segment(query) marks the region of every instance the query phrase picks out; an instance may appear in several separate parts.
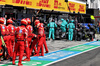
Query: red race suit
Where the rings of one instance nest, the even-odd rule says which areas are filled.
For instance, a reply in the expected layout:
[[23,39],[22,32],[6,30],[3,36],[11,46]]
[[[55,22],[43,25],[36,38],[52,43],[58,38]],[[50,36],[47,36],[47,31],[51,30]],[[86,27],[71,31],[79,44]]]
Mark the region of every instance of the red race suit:
[[15,27],[11,24],[10,24],[6,27],[8,27],[10,35],[10,54],[11,58],[13,55],[13,51],[14,47],[13,49],[15,42]]
[[27,25],[26,27],[28,31],[28,47],[25,47],[26,53],[27,58],[22,61],[30,61],[30,54],[31,50],[30,52],[30,47],[32,39],[32,38],[36,35],[32,33],[33,29],[34,28],[30,25]]
[[40,23],[40,25],[38,29],[38,43],[39,41],[38,45],[37,56],[39,56],[40,48],[41,50],[41,56],[44,56],[44,51],[43,44],[44,44],[46,52],[47,54],[48,52],[48,47],[47,49],[46,39],[44,38],[46,38],[44,29],[43,24],[44,23]]
[[16,55],[19,50],[19,61],[18,65],[23,65],[21,64],[22,60],[24,51],[24,46],[25,44],[27,48],[28,46],[27,40],[28,36],[28,32],[25,26],[22,25],[22,26],[17,27],[16,30],[15,36],[17,41],[16,41],[14,49],[13,58],[13,59],[12,63],[15,64]]
[[[12,56],[12,54],[11,54],[13,51],[12,52],[10,40],[11,39],[9,31],[8,26],[6,26],[6,35],[3,37],[7,48],[8,53],[10,56],[11,58]],[[8,55],[7,57],[9,57]]]

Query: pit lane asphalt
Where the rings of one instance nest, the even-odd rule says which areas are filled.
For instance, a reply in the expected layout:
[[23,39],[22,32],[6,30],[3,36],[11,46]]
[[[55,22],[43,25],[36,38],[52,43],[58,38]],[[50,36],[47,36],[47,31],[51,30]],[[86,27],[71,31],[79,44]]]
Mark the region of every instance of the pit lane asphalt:
[[55,51],[63,49],[74,46],[84,44],[88,42],[86,41],[73,41],[61,40],[56,40],[54,41],[51,40],[47,41],[47,44],[49,52]]

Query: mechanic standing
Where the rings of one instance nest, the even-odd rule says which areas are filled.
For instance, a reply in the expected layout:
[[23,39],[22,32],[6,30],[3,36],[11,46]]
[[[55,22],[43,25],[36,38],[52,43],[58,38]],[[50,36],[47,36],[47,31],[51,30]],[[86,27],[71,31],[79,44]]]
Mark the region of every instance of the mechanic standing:
[[[38,31],[38,35],[37,39],[38,37],[38,41],[37,54],[34,56],[44,56],[44,50],[43,46],[45,39],[46,41],[45,37],[45,33],[44,28],[42,23],[38,23],[37,25]],[[41,49],[41,54],[39,54],[39,53]]]
[[[33,54],[34,56],[37,52],[36,45],[38,42],[38,38],[36,37],[33,41],[31,47],[30,53],[32,53],[32,52],[34,48],[34,54]],[[37,18],[35,21],[35,28],[39,22],[40,24],[40,22]]]
[[46,25],[49,27],[49,40],[51,37],[51,33],[52,35],[53,40],[55,40],[54,32],[55,32],[54,28],[57,27],[57,26],[54,21],[55,20],[51,20],[53,21]]
[[10,55],[12,58],[13,54],[13,51],[15,43],[15,27],[11,24],[13,24],[13,22],[10,18],[9,20],[8,18],[7,23],[8,26],[7,26],[9,30],[10,38]]
[[12,51],[11,48],[10,37],[11,39],[9,29],[7,25],[6,27],[6,35],[3,37],[6,45],[7,49],[9,55],[6,55],[6,59],[10,58],[11,56],[12,58],[11,51]]
[[[48,53],[49,52],[48,49],[46,41],[46,37],[44,29],[43,32],[44,30],[43,36],[44,40],[43,38],[43,44],[45,48],[45,50],[46,52],[44,53]],[[40,28],[44,28],[43,23],[40,23],[38,27],[38,29]],[[40,30],[38,30],[38,31],[39,31]],[[38,34],[39,34],[39,33],[38,32]]]
[[74,22],[73,24],[74,20],[71,19],[71,20],[67,27],[69,29],[68,32],[68,38],[71,42],[73,39],[73,30],[75,27]]
[[[5,19],[1,17],[0,18],[0,25],[1,33],[3,37],[3,41],[4,39],[4,38],[6,35],[7,29],[5,25],[4,24]],[[0,47],[2,47],[2,41],[0,37]],[[4,49],[3,57],[5,60],[5,51]],[[3,46],[4,48],[4,44],[3,42]]]
[[27,48],[28,46],[28,40],[27,42],[28,36],[28,32],[25,26],[27,25],[27,23],[26,19],[22,19],[21,22],[21,26],[17,27],[16,30],[15,36],[16,38],[15,39],[16,41],[13,55],[13,59],[12,64],[15,65],[15,61],[17,52],[19,51],[19,55],[20,53],[19,58],[18,66],[23,66],[22,62],[21,64],[22,60],[24,51],[24,44]]
[[33,37],[36,37],[36,35],[32,33],[33,31],[33,27],[29,24],[31,24],[31,22],[30,18],[26,18],[28,25],[26,27],[28,31],[28,47],[25,47],[26,55],[27,57],[22,61],[30,61],[30,51],[31,53],[30,48],[31,42]]

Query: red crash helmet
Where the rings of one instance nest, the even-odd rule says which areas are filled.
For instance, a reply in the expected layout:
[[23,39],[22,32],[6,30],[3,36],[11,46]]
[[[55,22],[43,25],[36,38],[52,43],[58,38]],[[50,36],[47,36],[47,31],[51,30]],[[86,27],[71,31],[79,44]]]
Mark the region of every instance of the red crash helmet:
[[35,26],[39,23],[41,22],[39,20],[35,20]]
[[13,24],[13,21],[10,19],[8,19],[7,22],[9,24]]
[[27,25],[27,20],[26,19],[22,19],[21,22],[21,24]]
[[1,17],[0,20],[0,24],[4,24],[5,19]]
[[30,18],[26,18],[26,21],[29,23],[27,24],[31,24],[31,22]]

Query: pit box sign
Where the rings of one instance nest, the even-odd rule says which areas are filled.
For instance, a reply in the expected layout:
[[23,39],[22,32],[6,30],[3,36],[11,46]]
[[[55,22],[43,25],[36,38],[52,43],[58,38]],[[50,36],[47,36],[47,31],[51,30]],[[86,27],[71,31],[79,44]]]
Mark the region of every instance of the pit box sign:
[[28,7],[32,7],[33,2],[32,1],[34,0],[6,0],[6,4],[15,6]]
[[[63,12],[71,12],[74,13],[72,12],[79,13],[77,12],[84,13],[85,15],[86,11],[86,3],[82,3],[74,2],[69,0],[68,2],[68,6],[67,7],[67,2],[66,4],[65,0],[36,0],[38,1],[34,1],[34,8],[39,8],[49,10],[59,11]],[[70,10],[71,11],[69,11],[68,7],[69,6]],[[35,4],[35,2],[36,2],[36,3]]]
[[68,12],[74,13],[72,12],[78,13],[79,12],[85,14],[86,12],[86,3],[83,3],[79,1],[72,0],[68,0],[68,2],[65,2],[65,0],[0,0],[0,4],[6,5],[5,4],[9,5],[18,6],[29,8],[40,9],[46,10],[50,10],[53,11],[51,10],[63,12],[67,12],[70,13]]

